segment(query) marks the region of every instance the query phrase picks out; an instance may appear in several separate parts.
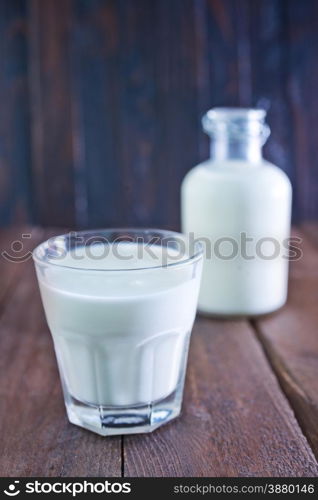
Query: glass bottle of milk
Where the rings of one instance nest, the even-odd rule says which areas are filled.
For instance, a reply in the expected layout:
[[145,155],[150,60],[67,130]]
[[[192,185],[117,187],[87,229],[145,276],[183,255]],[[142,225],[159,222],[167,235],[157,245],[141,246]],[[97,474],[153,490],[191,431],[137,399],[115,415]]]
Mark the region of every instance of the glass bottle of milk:
[[288,266],[288,240],[290,232],[290,220],[292,191],[290,181],[283,171],[262,158],[262,147],[271,132],[265,122],[266,111],[259,109],[229,108],[213,108],[207,112],[202,121],[204,130],[211,137],[211,155],[209,159],[192,169],[183,180],[181,191],[182,228],[184,233],[190,233],[192,237],[202,239],[205,247],[205,256],[199,300],[199,312],[207,314],[225,316],[250,316],[268,313],[279,308],[285,303],[287,296]]

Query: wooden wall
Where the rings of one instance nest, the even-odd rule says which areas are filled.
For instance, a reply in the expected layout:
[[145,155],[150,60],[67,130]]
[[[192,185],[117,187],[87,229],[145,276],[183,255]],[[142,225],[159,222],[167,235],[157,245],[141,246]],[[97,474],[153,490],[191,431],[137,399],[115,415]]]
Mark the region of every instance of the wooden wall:
[[279,165],[289,174],[294,186],[294,220],[318,219],[318,0],[0,0],[0,224],[7,224],[28,221],[44,225],[87,227],[117,225],[140,225],[179,227],[179,190],[181,179],[192,166],[208,156],[208,142],[201,130],[200,119],[204,111],[215,105],[265,106],[269,111],[268,120],[273,132],[265,151],[267,158]]

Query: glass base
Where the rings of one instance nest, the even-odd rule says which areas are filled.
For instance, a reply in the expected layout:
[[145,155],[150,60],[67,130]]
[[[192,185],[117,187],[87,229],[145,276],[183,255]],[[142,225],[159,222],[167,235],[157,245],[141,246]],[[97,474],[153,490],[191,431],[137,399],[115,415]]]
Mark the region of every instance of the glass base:
[[165,398],[148,404],[125,407],[111,407],[87,404],[79,401],[68,394],[65,403],[69,421],[74,424],[89,430],[103,436],[108,436],[125,434],[146,433],[151,432],[180,415],[181,407],[181,398],[177,393],[181,391],[176,390]]

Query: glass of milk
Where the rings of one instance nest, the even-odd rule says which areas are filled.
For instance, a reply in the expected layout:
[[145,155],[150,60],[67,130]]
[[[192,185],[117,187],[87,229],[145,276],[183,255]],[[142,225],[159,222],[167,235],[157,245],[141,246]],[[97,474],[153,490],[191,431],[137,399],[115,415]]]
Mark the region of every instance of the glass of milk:
[[68,417],[71,422],[104,436],[108,435],[149,432],[178,416],[180,412],[190,334],[195,317],[202,265],[202,248],[199,242],[189,243],[182,234],[159,230],[116,229],[70,233],[52,238],[37,247],[33,254],[42,299],[48,324],[52,335],[61,378]]

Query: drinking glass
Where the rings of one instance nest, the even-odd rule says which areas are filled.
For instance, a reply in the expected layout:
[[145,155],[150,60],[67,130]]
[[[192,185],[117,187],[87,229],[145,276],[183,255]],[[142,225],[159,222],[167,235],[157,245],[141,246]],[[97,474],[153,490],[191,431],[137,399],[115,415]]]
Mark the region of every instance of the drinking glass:
[[180,414],[189,341],[196,311],[202,263],[202,245],[198,242],[189,243],[185,236],[175,232],[151,229],[110,229],[81,232],[73,232],[52,238],[38,246],[33,253],[38,281],[46,317],[53,339],[60,375],[68,418],[73,423],[104,436],[108,435],[149,432],[176,417]]

